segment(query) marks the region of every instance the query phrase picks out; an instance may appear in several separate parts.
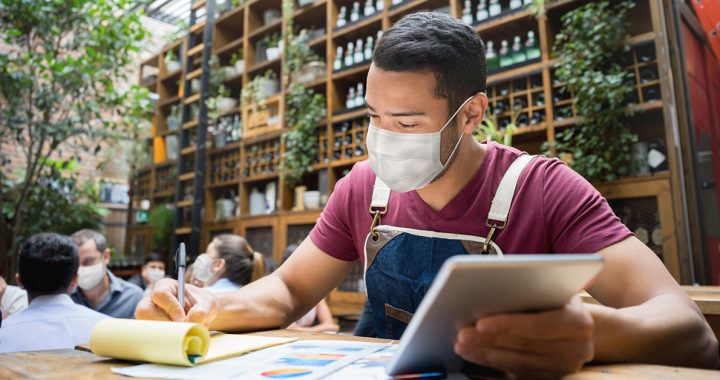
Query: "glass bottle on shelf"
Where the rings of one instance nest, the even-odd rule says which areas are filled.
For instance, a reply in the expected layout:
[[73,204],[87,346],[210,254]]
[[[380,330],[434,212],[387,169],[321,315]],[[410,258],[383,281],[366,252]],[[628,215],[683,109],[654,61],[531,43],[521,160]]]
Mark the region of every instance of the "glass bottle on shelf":
[[341,6],[338,16],[337,22],[336,25],[337,28],[341,28],[347,24],[346,17],[347,19],[347,9],[345,6]]
[[642,89],[643,97],[644,102],[648,102],[658,100],[662,99],[661,98],[660,89],[659,85],[652,85],[645,87]]
[[506,105],[505,101],[497,101],[493,110],[494,114],[497,114],[495,115],[501,114],[507,111],[507,103]]
[[652,66],[644,66],[640,71],[640,82],[642,83],[646,83],[654,81],[658,78],[656,69]]
[[523,127],[528,126],[528,121],[529,119],[527,113],[521,113],[518,117],[516,121],[516,125],[519,127]]
[[403,3],[404,0],[392,0],[392,5],[395,6]]
[[367,17],[375,13],[376,12],[374,4],[374,0],[366,0],[363,11],[365,17]]
[[374,41],[372,36],[368,36],[366,40],[364,52],[364,59],[369,62],[372,58],[372,56],[374,48]]
[[378,30],[375,41],[376,41],[377,44],[380,40],[383,34],[383,30],[381,29],[379,30]]
[[532,113],[532,116],[530,120],[530,124],[533,125],[539,124],[545,121],[545,114],[541,112],[537,111],[536,111]]
[[544,93],[538,93],[535,98],[535,106],[541,106],[545,105],[545,97]]
[[525,99],[521,97],[518,97],[514,99],[513,104],[513,110],[518,111],[523,109],[526,108],[526,101]]
[[532,4],[534,0],[523,0],[523,4],[524,6],[528,6]]
[[501,47],[499,51],[499,67],[505,67],[509,66],[513,64],[513,57],[511,56],[507,41],[502,39],[501,43]]
[[540,58],[540,50],[536,41],[534,31],[530,30],[527,34],[527,39],[525,43],[525,53],[528,60],[536,59]]
[[511,0],[509,3],[509,7],[511,10],[515,10],[521,8],[522,6],[522,1],[520,0]]
[[479,23],[488,19],[489,15],[488,16],[487,4],[486,0],[479,0],[476,10],[475,18],[477,23]]
[[473,23],[473,19],[471,11],[471,1],[469,0],[465,0],[464,2],[464,6],[462,11],[462,15],[461,19],[464,24],[468,25],[472,25]]
[[513,41],[512,50],[512,59],[514,64],[518,64],[524,62],[526,59],[525,51],[521,43],[521,36],[515,36]]
[[358,1],[353,2],[352,10],[350,16],[350,22],[352,23],[358,21],[360,18],[360,5]]
[[364,61],[363,42],[364,41],[360,38],[356,40],[355,48],[353,58],[354,63],[356,64],[360,63]]
[[488,41],[486,47],[486,61],[488,69],[495,69],[499,67],[499,59],[497,54],[494,49],[494,46],[493,41]]
[[499,0],[490,0],[489,11],[489,17],[493,17],[497,16],[502,12],[502,8],[500,2],[499,4]]
[[355,103],[354,101],[355,107],[359,107],[363,105],[364,105],[364,84],[362,83],[358,83],[357,85],[355,101]]
[[351,109],[355,107],[355,96],[356,96],[355,92],[355,88],[351,87],[349,90],[346,101],[346,107],[347,109]]
[[353,66],[354,62],[353,59],[354,45],[352,42],[348,42],[345,53],[344,62],[344,67],[348,67]]
[[375,7],[377,12],[381,12],[384,8],[384,0],[376,0]]
[[343,67],[343,48],[342,46],[338,46],[336,50],[336,55],[333,64],[333,69],[336,71],[340,71]]

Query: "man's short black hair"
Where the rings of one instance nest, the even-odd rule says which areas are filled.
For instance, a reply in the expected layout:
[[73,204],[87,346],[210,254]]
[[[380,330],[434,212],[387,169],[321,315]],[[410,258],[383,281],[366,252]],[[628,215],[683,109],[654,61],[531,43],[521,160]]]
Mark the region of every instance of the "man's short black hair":
[[161,262],[165,263],[165,261],[162,256],[158,253],[154,252],[151,252],[150,254],[145,257],[143,265],[146,265],[151,262]]
[[452,113],[468,98],[479,92],[485,92],[487,72],[484,43],[473,29],[447,14],[433,12],[419,12],[404,17],[386,31],[378,42],[373,55],[373,62],[379,69],[395,72],[415,72],[428,71],[434,73],[437,83],[434,95],[448,99],[449,113]]
[[79,266],[79,259],[77,246],[69,237],[53,233],[41,233],[32,236],[21,243],[19,248],[18,271],[21,282],[27,291],[32,295],[56,294],[66,292]]

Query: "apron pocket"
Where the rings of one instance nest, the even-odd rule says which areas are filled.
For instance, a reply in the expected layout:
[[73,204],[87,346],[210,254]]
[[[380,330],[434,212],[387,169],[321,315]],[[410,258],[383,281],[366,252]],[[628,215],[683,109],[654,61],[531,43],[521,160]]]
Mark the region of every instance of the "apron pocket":
[[384,305],[386,318],[385,319],[386,338],[395,339],[399,339],[409,323],[413,316],[413,314],[404,310],[395,307],[386,303]]

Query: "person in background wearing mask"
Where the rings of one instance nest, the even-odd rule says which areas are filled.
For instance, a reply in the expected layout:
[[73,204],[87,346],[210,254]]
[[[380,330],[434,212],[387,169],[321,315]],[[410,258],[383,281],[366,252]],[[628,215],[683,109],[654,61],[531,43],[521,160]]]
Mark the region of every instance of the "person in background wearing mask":
[[143,291],[137,286],[115,276],[107,269],[111,252],[107,247],[105,237],[94,230],[84,229],[73,234],[72,238],[78,246],[80,265],[78,272],[78,286],[73,292],[71,296],[74,302],[110,316],[118,318],[133,318],[136,305],[142,299]]
[[276,272],[235,292],[218,295],[188,284],[185,306],[177,304],[177,282],[161,279],[136,311],[137,318],[198,322],[214,330],[266,329],[287,326],[304,315],[347,277],[359,259],[364,268],[366,287],[376,333],[381,338],[399,339],[444,261],[451,256],[473,254],[598,253],[606,264],[587,291],[602,304],[584,304],[577,296],[558,309],[529,313],[511,313],[480,317],[454,334],[454,353],[470,362],[504,371],[516,377],[555,378],[580,370],[588,361],[648,363],[709,368],[719,368],[718,340],[695,304],[671,276],[659,258],[621,223],[600,193],[592,185],[558,159],[529,155],[513,147],[476,141],[472,134],[488,107],[484,43],[475,30],[446,14],[420,11],[403,17],[383,34],[374,51],[367,77],[365,100],[369,115],[367,138],[368,161],[358,163],[337,185],[308,238]]
[[3,277],[0,275],[0,307],[2,320],[3,319],[20,312],[27,308],[28,304],[28,299],[27,292],[16,286],[8,285]]
[[8,318],[0,329],[0,353],[62,349],[72,349],[75,345],[88,343],[95,324],[107,316],[74,303],[68,295],[76,285],[79,262],[77,247],[69,237],[53,233],[41,233],[30,237],[20,244],[18,256],[18,272],[16,276],[17,283],[27,291],[30,301],[28,308],[21,312]]
[[232,292],[264,275],[265,270],[262,255],[254,251],[246,240],[241,236],[229,234],[224,234],[215,237],[207,247],[206,252],[198,256],[192,266],[193,277],[203,283],[205,288],[214,293]]
[[165,277],[165,263],[162,258],[158,253],[152,252],[145,258],[144,263],[141,268],[141,273],[134,276],[128,279],[129,282],[138,286],[145,291],[151,290],[154,283]]

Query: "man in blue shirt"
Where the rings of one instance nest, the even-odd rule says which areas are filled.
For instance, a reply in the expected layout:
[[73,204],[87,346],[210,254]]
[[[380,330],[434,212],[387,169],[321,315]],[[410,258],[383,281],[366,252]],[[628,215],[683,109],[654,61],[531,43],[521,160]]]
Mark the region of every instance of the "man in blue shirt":
[[87,229],[83,229],[73,234],[72,238],[77,245],[80,259],[80,266],[78,270],[78,286],[71,295],[74,302],[110,316],[118,318],[133,318],[136,306],[143,296],[143,291],[137,286],[114,276],[107,268],[111,252],[107,247],[105,237],[96,231]]
[[88,343],[91,332],[97,322],[108,317],[104,315],[74,303],[68,295],[77,282],[77,270],[79,263],[77,248],[70,238],[53,233],[40,233],[29,238],[20,245],[18,257],[18,272],[15,277],[19,285],[27,291],[30,302],[28,308],[18,314],[8,317],[0,330],[0,353],[73,348],[75,345]]

